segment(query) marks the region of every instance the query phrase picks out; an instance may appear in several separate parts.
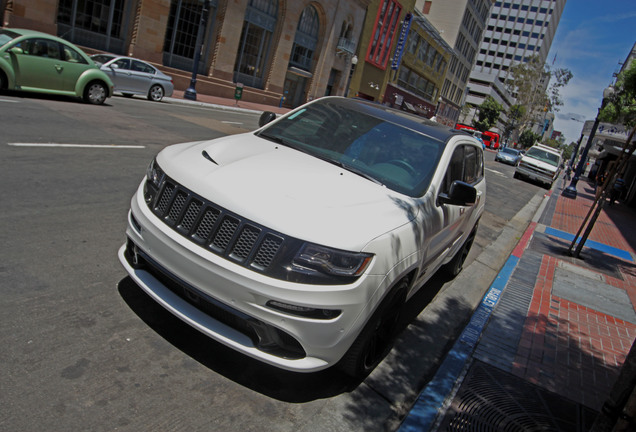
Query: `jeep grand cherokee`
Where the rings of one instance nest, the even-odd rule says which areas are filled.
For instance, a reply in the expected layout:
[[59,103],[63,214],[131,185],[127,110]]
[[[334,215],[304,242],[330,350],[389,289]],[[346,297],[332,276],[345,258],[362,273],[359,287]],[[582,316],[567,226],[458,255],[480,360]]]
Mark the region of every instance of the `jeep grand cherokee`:
[[325,96],[266,124],[275,115],[263,113],[260,130],[213,140],[168,146],[155,157],[132,200],[127,229],[127,240],[119,252],[120,260],[134,281],[167,310],[210,337],[245,354],[278,367],[301,372],[317,371],[337,364],[346,372],[357,377],[369,373],[390,349],[404,303],[441,267],[452,275],[459,273],[470,248],[486,201],[482,146],[472,137],[406,113],[364,101]]

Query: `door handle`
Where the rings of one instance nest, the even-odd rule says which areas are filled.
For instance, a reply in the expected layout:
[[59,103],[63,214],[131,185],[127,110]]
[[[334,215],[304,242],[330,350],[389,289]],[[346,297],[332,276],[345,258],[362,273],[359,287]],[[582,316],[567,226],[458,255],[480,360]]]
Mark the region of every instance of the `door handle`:
[[53,66],[55,67],[55,69],[59,72],[61,72],[63,70],[63,66],[62,66],[58,64],[57,64]]

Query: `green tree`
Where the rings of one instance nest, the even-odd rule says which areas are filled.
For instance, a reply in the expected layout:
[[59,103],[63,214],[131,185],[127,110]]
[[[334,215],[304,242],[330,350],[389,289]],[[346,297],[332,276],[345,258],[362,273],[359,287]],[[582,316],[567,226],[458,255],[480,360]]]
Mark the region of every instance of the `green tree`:
[[540,136],[534,133],[529,129],[525,129],[521,134],[519,140],[519,144],[523,149],[528,148],[532,146],[535,142],[539,140]]
[[506,84],[508,91],[515,96],[517,104],[524,107],[525,111],[519,120],[519,130],[523,131],[538,117],[542,115],[547,111],[558,112],[563,103],[560,97],[560,90],[567,85],[573,76],[570,70],[562,68],[553,70],[537,56],[533,56],[525,62],[518,63],[510,67]]
[[507,113],[508,120],[509,120],[504,129],[504,138],[507,142],[510,139],[515,140],[515,130],[520,126],[520,121],[525,113],[525,108],[521,105],[516,104],[510,107]]
[[600,121],[624,125],[630,128],[636,127],[636,61],[632,61],[630,66],[625,69],[619,74],[614,88],[614,92],[607,101],[600,113],[599,117]]
[[473,119],[472,124],[474,128],[482,132],[487,131],[492,127],[495,126],[503,109],[502,105],[498,103],[495,99],[488,95],[479,107],[478,119]]

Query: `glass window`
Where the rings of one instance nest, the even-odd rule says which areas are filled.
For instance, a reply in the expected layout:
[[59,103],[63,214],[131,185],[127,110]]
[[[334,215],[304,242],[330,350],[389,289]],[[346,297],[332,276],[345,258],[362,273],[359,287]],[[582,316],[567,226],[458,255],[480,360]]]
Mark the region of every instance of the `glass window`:
[[[271,48],[271,40],[277,23],[278,7],[278,2],[274,0],[250,0],[247,10],[242,30],[239,49],[235,66],[235,80],[251,87],[262,88],[266,62],[269,56]],[[298,53],[299,58],[305,57],[309,54],[305,51]]]
[[133,60],[132,63],[131,70],[150,74],[155,74],[155,69],[153,68],[149,65],[143,62],[135,60]]
[[24,41],[21,47],[23,48],[25,54],[47,58],[56,59],[61,59],[60,51],[58,42],[46,39],[37,39],[31,39]]
[[376,17],[376,21],[371,40],[367,50],[367,61],[385,70],[390,53],[390,49],[395,31],[398,24],[398,20],[401,10],[401,5],[394,0],[383,0]]
[[316,10],[313,6],[308,6],[303,12],[300,18],[297,29],[291,55],[290,64],[307,71],[312,71],[312,61],[318,40],[319,25],[318,16]]
[[113,63],[120,69],[127,70],[131,69],[130,68],[130,59],[120,59]]

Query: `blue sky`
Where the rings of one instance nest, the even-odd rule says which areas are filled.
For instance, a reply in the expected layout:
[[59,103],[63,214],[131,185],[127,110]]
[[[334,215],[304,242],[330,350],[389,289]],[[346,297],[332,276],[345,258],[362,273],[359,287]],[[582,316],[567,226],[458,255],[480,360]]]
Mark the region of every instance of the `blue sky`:
[[601,104],[603,89],[612,83],[612,75],[620,69],[620,65],[626,58],[636,42],[636,0],[608,0],[602,1],[580,0],[568,0],[561,18],[546,62],[553,68],[566,68],[571,70],[574,75],[567,87],[561,89],[561,94],[564,104],[556,114],[555,129],[560,131],[565,135],[566,143],[579,140],[583,124],[570,118],[582,121],[594,119]]

